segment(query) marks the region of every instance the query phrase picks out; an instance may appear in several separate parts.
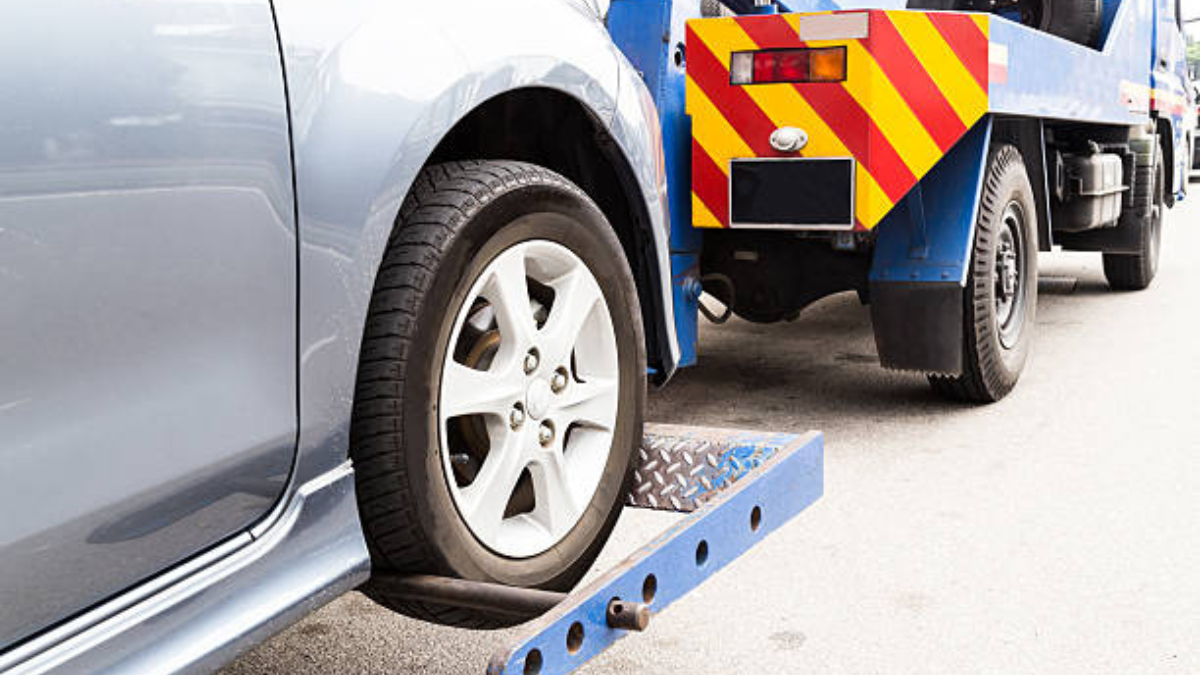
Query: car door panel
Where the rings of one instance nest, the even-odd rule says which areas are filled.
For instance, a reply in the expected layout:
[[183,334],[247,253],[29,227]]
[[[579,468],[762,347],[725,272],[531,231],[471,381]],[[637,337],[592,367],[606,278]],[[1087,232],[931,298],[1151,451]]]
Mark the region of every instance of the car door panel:
[[283,490],[293,461],[296,435],[296,245],[286,99],[269,0],[11,0],[0,6],[0,186],[0,467],[0,648],[106,598],[247,527],[268,512]]

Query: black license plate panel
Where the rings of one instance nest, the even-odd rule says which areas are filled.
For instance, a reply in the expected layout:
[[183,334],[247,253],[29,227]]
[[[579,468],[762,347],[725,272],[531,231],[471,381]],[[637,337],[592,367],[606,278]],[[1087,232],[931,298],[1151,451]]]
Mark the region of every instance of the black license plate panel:
[[739,159],[731,161],[730,184],[731,228],[769,228],[846,230],[854,228],[855,160],[848,158],[784,158],[780,159]]

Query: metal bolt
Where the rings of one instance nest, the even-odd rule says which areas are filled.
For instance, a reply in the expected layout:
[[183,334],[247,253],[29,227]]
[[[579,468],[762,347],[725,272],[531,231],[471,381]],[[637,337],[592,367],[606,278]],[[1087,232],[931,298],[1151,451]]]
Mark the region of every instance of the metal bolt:
[[517,430],[525,423],[526,417],[524,410],[520,405],[516,405],[510,413],[510,426],[513,430]]
[[547,421],[542,423],[539,429],[538,436],[539,441],[542,446],[548,446],[554,441],[555,433],[553,426],[550,422]]
[[651,615],[650,608],[647,604],[627,602],[614,598],[609,604],[606,611],[606,622],[609,627],[631,631],[641,632],[647,630]]
[[560,368],[554,374],[551,381],[551,389],[556,394],[560,394],[567,388],[569,381],[568,376],[564,369]]
[[524,370],[527,375],[536,371],[540,363],[540,355],[537,349],[535,348],[529,351],[525,357],[524,362]]

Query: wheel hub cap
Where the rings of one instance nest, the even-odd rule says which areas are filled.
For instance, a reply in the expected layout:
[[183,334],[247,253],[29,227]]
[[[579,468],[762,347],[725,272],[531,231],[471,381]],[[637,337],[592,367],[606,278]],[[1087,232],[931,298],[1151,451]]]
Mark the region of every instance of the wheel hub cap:
[[1016,255],[1012,242],[1006,240],[1002,246],[998,262],[998,271],[1001,281],[1001,296],[1003,300],[1010,300],[1016,293],[1018,281],[1018,271]]
[[461,519],[480,543],[502,556],[528,558],[547,551],[566,537],[583,518],[600,484],[614,446],[620,382],[616,331],[601,287],[587,265],[569,249],[552,241],[522,241],[497,255],[473,283],[457,313],[442,366],[438,398],[439,448],[450,492]]
[[529,414],[533,419],[540,420],[545,418],[550,409],[552,401],[553,393],[549,384],[544,379],[535,379],[528,387],[526,394],[526,408]]
[[1023,326],[1025,307],[1024,277],[1026,272],[1022,257],[1024,253],[1024,212],[1015,204],[1010,204],[1004,214],[1002,228],[999,233],[996,254],[994,288],[996,320],[1000,341],[1003,347],[1011,349],[1017,345]]

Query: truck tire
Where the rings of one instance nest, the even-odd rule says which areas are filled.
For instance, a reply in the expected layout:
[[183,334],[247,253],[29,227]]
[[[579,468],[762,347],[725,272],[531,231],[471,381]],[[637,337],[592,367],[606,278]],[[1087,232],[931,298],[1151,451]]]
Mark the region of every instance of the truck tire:
[[1038,230],[1036,204],[1025,164],[1019,151],[1011,145],[1000,145],[990,152],[983,193],[981,197],[972,256],[964,298],[963,373],[958,376],[931,375],[929,379],[935,391],[949,399],[979,403],[997,402],[1008,395],[1016,385],[1029,355],[1036,314],[1038,273]]
[[[1103,0],[1018,0],[1018,5],[1029,5],[1028,25],[1079,44],[1091,47],[1097,46],[1102,26],[1103,10]],[[1025,20],[1025,11],[1022,11],[1022,19]]]
[[970,11],[989,11],[1014,18],[1023,24],[1086,46],[1097,46],[1102,26],[1103,0],[912,0],[907,7],[911,9]]
[[1158,151],[1155,160],[1153,193],[1150,211],[1146,217],[1139,220],[1134,226],[1138,228],[1139,252],[1135,254],[1113,254],[1107,253],[1103,255],[1103,266],[1106,279],[1113,290],[1126,291],[1138,291],[1147,289],[1157,275],[1161,249],[1162,229],[1165,207],[1165,168],[1161,151]]
[[[419,573],[559,591],[568,590],[584,575],[609,536],[627,493],[633,457],[640,446],[646,393],[643,329],[635,284],[620,243],[604,215],[580,188],[547,169],[510,160],[444,163],[422,171],[402,208],[376,280],[363,342],[351,424],[351,457],[355,465],[358,505],[375,572],[387,575]],[[501,628],[521,619],[407,599],[382,580],[371,580],[363,592],[386,607],[425,621],[471,628]]]

